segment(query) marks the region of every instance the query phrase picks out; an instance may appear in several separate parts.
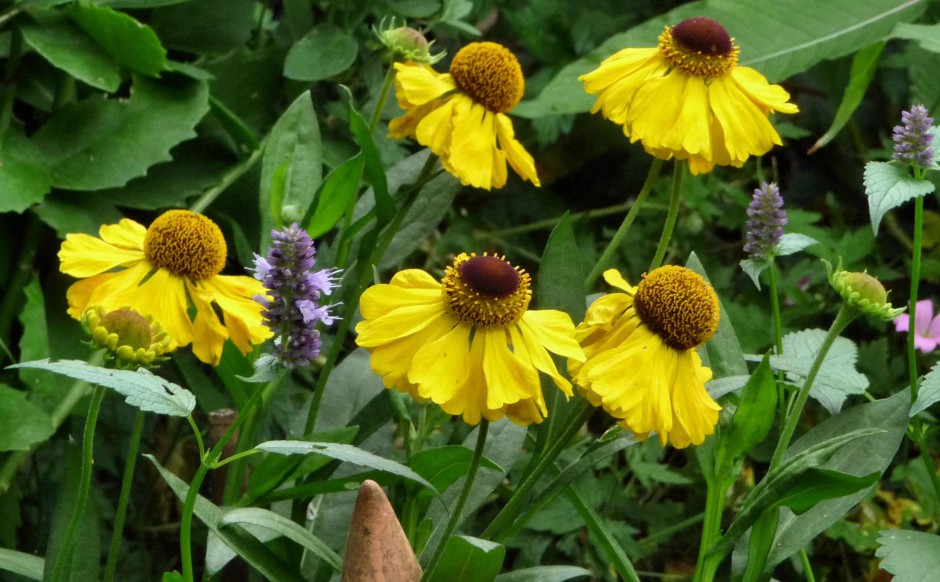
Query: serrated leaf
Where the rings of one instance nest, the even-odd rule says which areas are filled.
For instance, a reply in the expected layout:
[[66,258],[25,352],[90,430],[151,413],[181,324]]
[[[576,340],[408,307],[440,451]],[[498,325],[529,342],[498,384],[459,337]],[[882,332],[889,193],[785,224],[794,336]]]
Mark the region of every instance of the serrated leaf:
[[666,25],[673,26],[686,18],[702,16],[718,20],[729,32],[740,47],[740,65],[754,67],[774,83],[807,70],[818,62],[847,55],[888,37],[896,23],[913,21],[927,7],[927,0],[871,0],[861,3],[854,0],[832,0],[825,2],[810,0],[782,0],[771,3],[760,0],[726,0],[721,2],[703,1],[687,3],[622,33],[612,36],[588,55],[562,68],[535,99],[522,102],[513,111],[514,115],[533,118],[566,113],[588,112],[596,97],[587,95],[577,77],[595,69],[603,59],[624,48],[631,47],[656,47],[658,36]]
[[52,361],[45,359],[12,365],[8,368],[30,368],[50,371],[65,376],[112,389],[125,397],[127,404],[145,411],[174,416],[185,417],[190,415],[196,404],[195,398],[191,392],[143,369],[137,371],[123,370],[113,370],[95,366],[81,360],[68,360]]
[[770,266],[771,262],[766,259],[744,259],[739,262],[739,264],[742,269],[751,279],[759,291],[761,288],[759,278],[760,274]]
[[494,580],[501,569],[505,554],[505,547],[494,542],[468,536],[454,536],[448,541],[436,568],[429,579],[429,582],[481,582]]
[[117,63],[135,72],[149,76],[157,76],[164,67],[166,58],[166,52],[153,30],[128,15],[103,6],[73,4],[66,11],[67,17],[90,37]]
[[910,412],[910,417],[913,417],[931,406],[940,400],[940,363],[935,363],[930,372],[924,377],[919,386],[918,394]]
[[803,250],[815,244],[819,244],[817,240],[809,236],[797,233],[787,233],[782,236],[776,251],[777,256],[786,256],[794,254]]
[[118,65],[106,51],[75,25],[62,16],[49,12],[43,12],[38,23],[28,23],[20,27],[25,42],[53,65],[79,80],[98,89],[111,93],[119,88],[122,80]]
[[45,563],[44,559],[29,553],[20,552],[4,548],[0,548],[0,570],[7,571],[31,580],[42,580]]
[[880,568],[894,575],[893,582],[924,582],[935,578],[940,568],[940,536],[923,532],[891,529],[880,531],[878,541],[880,547],[875,551],[875,556],[882,559]]
[[[834,341],[823,362],[809,393],[833,414],[839,411],[848,394],[863,394],[869,385],[867,378],[856,370],[857,348],[853,342],[847,338],[839,337]],[[783,355],[771,355],[770,362],[773,368],[787,373],[788,380],[799,385],[804,381],[826,337],[826,331],[819,329],[810,329],[788,334],[783,338]],[[748,356],[750,360],[757,361],[757,356]]]
[[302,526],[285,517],[263,508],[250,507],[224,510],[219,519],[219,527],[235,524],[246,524],[258,526],[271,530],[295,542],[321,558],[337,572],[342,571],[342,559],[325,544]]
[[859,106],[876,72],[885,43],[884,40],[859,51],[854,55],[852,62],[849,81],[844,91],[842,99],[831,126],[806,153],[810,154],[829,143],[849,121],[853,113]]
[[26,399],[26,393],[0,384],[0,451],[10,451],[14,450],[27,451],[33,444],[44,441],[54,433],[55,428],[50,417],[45,411]]
[[495,578],[495,582],[563,582],[574,579],[590,577],[591,573],[583,568],[572,566],[538,566],[536,567],[521,569],[499,575]]
[[357,465],[372,468],[412,480],[436,492],[436,490],[432,484],[409,468],[396,462],[392,461],[351,445],[336,443],[275,440],[265,442],[255,446],[256,449],[272,453],[284,455],[301,455],[318,454]]
[[53,186],[74,190],[96,190],[122,186],[132,179],[144,175],[149,167],[171,159],[170,148],[185,140],[196,136],[194,127],[208,111],[208,86],[203,82],[176,78],[172,84],[138,77],[134,83],[130,99],[110,100],[96,96],[62,107],[32,139],[50,162]]
[[865,165],[864,180],[865,192],[868,200],[873,232],[877,234],[880,223],[885,213],[919,196],[923,196],[934,191],[935,187],[930,181],[913,179],[907,168],[897,164],[885,162],[870,162]]
[[355,61],[358,50],[358,44],[351,32],[328,24],[323,24],[318,26],[293,46],[288,53],[284,63],[284,76],[290,79],[309,82],[318,81],[332,77],[348,69]]

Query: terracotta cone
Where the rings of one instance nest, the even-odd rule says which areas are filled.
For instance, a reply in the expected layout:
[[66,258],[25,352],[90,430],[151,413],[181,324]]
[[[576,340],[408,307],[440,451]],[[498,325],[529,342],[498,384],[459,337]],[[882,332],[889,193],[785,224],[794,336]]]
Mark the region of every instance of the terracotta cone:
[[405,534],[382,488],[375,481],[365,480],[360,488],[353,513],[347,538],[341,582],[418,582],[422,575],[422,570]]

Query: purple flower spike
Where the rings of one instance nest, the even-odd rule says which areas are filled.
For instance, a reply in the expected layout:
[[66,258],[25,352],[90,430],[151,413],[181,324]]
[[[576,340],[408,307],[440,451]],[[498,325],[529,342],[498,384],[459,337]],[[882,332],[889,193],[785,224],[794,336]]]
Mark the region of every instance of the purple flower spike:
[[316,263],[314,243],[305,230],[294,224],[279,231],[272,231],[273,244],[266,258],[255,254],[254,276],[263,283],[271,299],[260,297],[256,298],[264,307],[263,313],[264,322],[275,334],[273,355],[287,367],[291,368],[310,364],[319,353],[321,345],[320,334],[315,328],[319,321],[330,326],[336,318],[330,312],[332,305],[320,306],[320,295],[329,295],[335,286],[336,269],[327,269],[311,272]]
[[926,108],[922,105],[913,105],[909,111],[902,112],[902,124],[893,128],[893,139],[895,144],[893,159],[904,164],[909,164],[924,169],[931,166],[935,155],[932,145],[934,136],[931,130],[934,120],[929,116]]
[[754,190],[753,198],[747,209],[748,221],[748,231],[744,251],[753,259],[768,259],[776,250],[783,235],[783,227],[787,222],[786,213],[782,210],[783,200],[778,187],[775,183],[763,183],[760,188]]

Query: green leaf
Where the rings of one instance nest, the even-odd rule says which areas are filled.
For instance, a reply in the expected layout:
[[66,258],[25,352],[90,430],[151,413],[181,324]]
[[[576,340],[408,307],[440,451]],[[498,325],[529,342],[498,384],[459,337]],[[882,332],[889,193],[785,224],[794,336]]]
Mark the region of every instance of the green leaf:
[[940,567],[940,536],[923,532],[891,529],[880,531],[878,541],[880,547],[875,551],[875,556],[882,559],[880,568],[894,575],[893,582],[923,582],[935,578]]
[[417,197],[407,210],[400,225],[379,264],[380,269],[391,268],[403,261],[435,231],[448,212],[452,211],[455,197],[461,186],[450,174],[445,172],[425,183]]
[[499,575],[495,578],[495,582],[562,582],[573,579],[592,576],[589,571],[579,567],[573,566],[538,566],[536,567],[521,569]]
[[30,368],[50,371],[61,375],[95,384],[112,389],[125,397],[127,404],[146,411],[173,416],[185,417],[191,415],[196,403],[195,398],[191,392],[143,369],[135,371],[125,370],[113,370],[95,366],[81,360],[62,360],[53,362],[46,359],[13,365],[8,368]]
[[935,187],[929,180],[917,180],[911,176],[907,167],[892,163],[884,162],[870,162],[865,165],[864,176],[865,193],[868,197],[868,201],[873,231],[877,234],[880,223],[885,213],[916,197],[923,196],[934,191]]
[[152,165],[172,159],[168,151],[178,143],[196,136],[194,128],[208,110],[208,88],[206,83],[177,78],[172,83],[137,77],[129,99],[108,100],[99,95],[63,107],[34,135],[34,141],[50,161],[53,186],[75,190],[95,190],[122,186],[133,178],[143,176]]
[[105,50],[74,24],[58,14],[43,12],[37,24],[31,23],[21,26],[24,41],[53,65],[79,80],[98,89],[111,93],[115,92],[120,86],[122,80],[118,65]]
[[752,280],[759,291],[761,287],[759,279],[760,274],[772,264],[769,260],[761,258],[759,259],[745,259],[740,261],[739,264],[742,269]]
[[[47,358],[51,355],[45,303],[42,289],[38,275],[34,275],[23,291],[26,300],[19,319],[23,327],[23,333],[19,343],[21,360],[31,360]],[[43,390],[48,385],[49,376],[30,369],[21,369],[18,376],[22,382],[34,390]]]
[[454,536],[448,542],[437,566],[428,582],[485,582],[494,580],[501,570],[505,554],[505,547],[497,543],[467,536]]
[[257,4],[252,0],[201,0],[182,3],[163,1],[162,5],[173,3],[180,5],[158,8],[151,13],[149,22],[166,47],[182,50],[201,55],[208,53],[225,53],[242,47],[251,38],[252,32],[258,25],[256,12]]
[[702,16],[715,19],[725,27],[740,47],[740,65],[753,67],[775,82],[807,70],[820,61],[844,56],[887,38],[897,23],[913,21],[928,5],[927,0],[909,0],[900,4],[895,0],[871,0],[861,3],[854,0],[832,0],[825,2],[810,0],[785,0],[769,3],[758,0],[725,0],[720,2],[702,1],[688,3],[608,39],[588,55],[562,68],[535,99],[524,101],[512,111],[514,115],[532,118],[589,111],[596,97],[586,94],[577,78],[597,67],[603,59],[624,48],[631,47],[656,47],[658,36],[666,25],[672,26],[689,17]]
[[[444,491],[459,478],[466,475],[473,456],[473,451],[462,446],[456,445],[450,445],[422,451],[414,455],[409,461],[410,468],[416,473],[427,479],[437,491]],[[503,468],[484,456],[481,460],[481,466],[494,471],[506,472]]]
[[432,490],[436,490],[431,483],[407,467],[396,462],[384,458],[351,445],[336,443],[274,440],[265,442],[255,446],[256,449],[276,454],[287,455],[299,454],[303,455],[318,454],[357,465],[376,469],[414,481]]
[[0,213],[7,212],[21,213],[30,207],[42,201],[51,190],[51,176],[36,147],[30,140],[15,130],[7,130],[6,134],[0,136],[0,192],[4,192],[0,199]]
[[877,69],[886,42],[882,41],[861,50],[854,55],[851,68],[849,81],[844,91],[842,99],[831,126],[815,143],[806,153],[811,154],[831,141],[848,122],[854,112],[861,103]]
[[804,234],[792,233],[785,233],[781,239],[778,247],[776,251],[777,256],[786,256],[794,254],[803,250],[815,244],[819,244],[817,240]]
[[166,59],[166,52],[153,30],[126,14],[120,13],[108,7],[89,5],[73,5],[66,10],[66,15],[71,20],[100,46],[116,62],[132,71],[145,75],[155,77],[163,70]]
[[337,572],[342,571],[342,558],[302,526],[285,517],[265,509],[252,507],[224,510],[219,519],[219,526],[222,527],[234,524],[248,524],[266,528],[295,542],[324,560]]
[[797,515],[803,514],[821,501],[845,496],[870,487],[880,479],[881,473],[876,471],[864,476],[858,476],[820,468],[813,468],[804,473],[795,485],[781,495],[775,504],[789,508]]
[[284,183],[284,198],[281,211],[290,206],[297,220],[306,214],[322,181],[322,150],[319,126],[309,91],[305,91],[290,106],[276,122],[269,135],[262,160],[260,194],[261,230],[265,235],[262,239],[262,249],[266,251],[270,244],[268,233],[283,226],[270,212],[273,181],[277,169],[286,163],[287,167]]
[[26,393],[0,384],[0,451],[8,451],[15,450],[26,451],[34,444],[46,440],[56,431],[51,419],[45,411],[26,399]]
[[[712,369],[714,378],[718,379],[726,376],[745,375],[749,373],[746,362],[734,329],[727,312],[719,299],[719,304],[721,316],[717,330],[710,340],[705,344],[704,349],[698,349],[704,363]],[[692,252],[685,266],[696,272],[708,281],[708,276],[696,253]]]
[[623,549],[618,541],[594,508],[586,503],[582,495],[574,487],[569,487],[566,491],[566,497],[581,515],[583,521],[598,545],[612,562],[616,570],[624,580],[638,580],[637,574]]
[[[910,390],[906,389],[886,399],[857,406],[839,413],[818,425],[794,442],[788,450],[787,455],[794,455],[836,435],[849,433],[859,428],[876,426],[887,432],[853,441],[841,449],[838,454],[820,467],[860,476],[875,472],[884,473],[894,457],[908,427],[910,404]],[[786,509],[782,510],[775,540],[767,564],[768,568],[794,554],[831,525],[840,519],[866,495],[868,491],[861,491],[853,494],[820,502],[810,510],[798,516]]]
[[[824,360],[809,394],[826,407],[832,415],[839,411],[848,395],[864,393],[869,384],[868,379],[856,370],[857,348],[853,341],[839,336],[833,343]],[[798,385],[803,383],[826,337],[826,331],[819,329],[811,329],[787,334],[783,339],[783,355],[774,355],[769,358],[773,369],[786,372],[788,380]],[[758,357],[748,357],[756,362]]]
[[332,77],[348,69],[355,61],[358,50],[358,43],[350,32],[328,24],[321,24],[315,28],[293,46],[288,53],[284,63],[284,76],[290,79],[309,82],[318,81]]
[[28,553],[20,552],[4,548],[0,548],[0,569],[33,580],[43,580],[44,559]]
[[306,229],[311,238],[317,238],[331,230],[343,216],[349,207],[354,204],[364,168],[364,157],[360,153],[335,168],[326,178],[316,196],[316,209],[311,219],[306,224]]
[[769,363],[769,356],[765,355],[761,362],[745,385],[737,408],[727,431],[722,431],[719,448],[719,465],[726,463],[733,463],[741,458],[756,445],[764,440],[772,427],[777,407],[776,379]]
[[[299,572],[284,561],[257,539],[238,526],[222,527],[220,523],[223,514],[223,510],[199,494],[195,503],[194,514],[216,535],[227,545],[236,551],[238,555],[268,579],[275,582],[290,582],[303,579]],[[184,501],[190,488],[184,481],[160,465],[153,456],[147,454],[143,456],[151,461],[180,501]]]
[[918,24],[900,23],[894,29],[890,37],[916,41],[923,49],[940,54],[940,23],[936,24]]
[[940,362],[934,364],[929,373],[923,379],[919,387],[917,398],[912,407],[910,413],[910,417],[913,417],[931,406],[940,400]]
[[743,387],[750,379],[752,375],[734,375],[706,382],[706,389],[710,396],[715,400],[727,394],[735,391]]
[[71,550],[71,555],[67,557],[60,554],[77,501],[82,458],[79,443],[72,442],[67,445],[64,460],[60,460],[65,466],[65,476],[62,480],[53,513],[45,559],[46,563],[43,580],[47,582],[51,581],[58,560],[65,560],[59,570],[65,574],[61,579],[66,582],[84,582],[99,579],[101,550],[100,546],[101,536],[98,510],[95,503],[96,495],[90,495],[79,523]]
[[349,116],[350,130],[361,149],[365,159],[366,174],[373,189],[377,223],[383,225],[390,221],[395,212],[395,205],[390,196],[387,176],[371,130],[365,119],[354,107],[352,97],[346,88],[349,105]]

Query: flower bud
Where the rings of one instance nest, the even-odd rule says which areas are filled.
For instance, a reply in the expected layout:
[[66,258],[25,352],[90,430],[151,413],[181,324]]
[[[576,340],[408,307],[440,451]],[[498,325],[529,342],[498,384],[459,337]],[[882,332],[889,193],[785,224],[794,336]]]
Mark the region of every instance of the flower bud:
[[106,313],[100,306],[91,306],[82,314],[82,325],[91,338],[90,342],[93,347],[106,350],[106,358],[114,363],[116,368],[134,369],[141,367],[155,367],[156,363],[168,359],[164,356],[175,348],[169,335],[151,316],[145,317],[130,308],[123,308]]
[[842,297],[845,303],[870,316],[887,321],[892,321],[903,312],[905,308],[894,308],[888,301],[888,293],[880,282],[874,277],[864,272],[847,272],[842,269],[841,259],[834,272],[831,264],[825,261],[830,284]]

